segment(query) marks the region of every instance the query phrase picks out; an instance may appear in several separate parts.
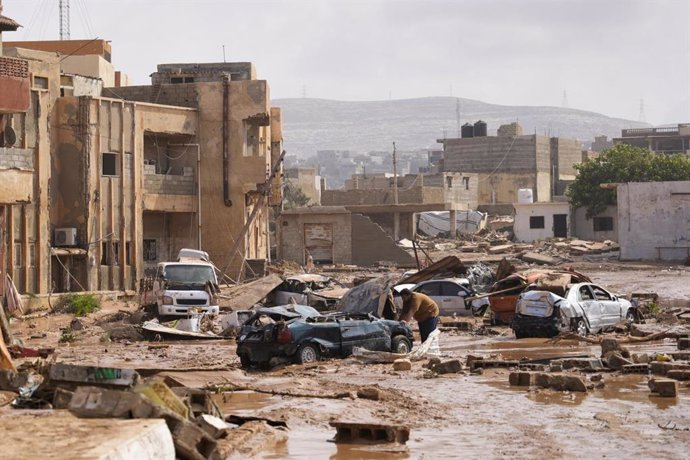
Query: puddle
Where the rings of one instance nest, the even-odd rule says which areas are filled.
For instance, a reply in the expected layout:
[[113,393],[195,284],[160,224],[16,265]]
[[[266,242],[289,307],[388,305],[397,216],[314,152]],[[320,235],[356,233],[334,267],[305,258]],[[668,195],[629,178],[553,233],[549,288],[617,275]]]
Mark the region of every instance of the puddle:
[[245,415],[248,413],[254,413],[269,406],[272,401],[275,397],[270,394],[254,392],[255,391],[236,391],[232,392],[224,392],[213,395],[213,399],[221,410],[224,415],[230,414]]

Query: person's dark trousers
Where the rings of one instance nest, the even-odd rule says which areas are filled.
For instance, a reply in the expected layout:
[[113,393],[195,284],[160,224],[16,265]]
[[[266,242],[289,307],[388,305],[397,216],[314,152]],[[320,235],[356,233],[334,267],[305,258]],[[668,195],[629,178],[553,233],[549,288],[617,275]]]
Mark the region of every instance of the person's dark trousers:
[[438,317],[430,317],[423,321],[418,323],[421,339],[422,343],[425,342],[428,337],[437,327]]

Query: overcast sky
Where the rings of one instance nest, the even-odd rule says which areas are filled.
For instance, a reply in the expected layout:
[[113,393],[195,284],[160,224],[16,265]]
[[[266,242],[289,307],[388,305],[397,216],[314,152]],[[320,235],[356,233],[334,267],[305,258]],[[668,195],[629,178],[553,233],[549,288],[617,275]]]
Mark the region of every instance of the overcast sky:
[[[690,122],[690,1],[684,0],[230,0],[71,0],[71,39],[99,37],[113,42],[113,63],[137,84],[146,84],[157,63],[222,61],[224,44],[227,61],[254,61],[260,78],[269,80],[273,98],[302,96],[344,100],[377,100],[450,95],[509,105],[562,105],[566,91],[567,106],[637,120],[643,98],[646,121],[654,124]],[[5,40],[58,39],[58,0],[4,0],[5,14],[25,26],[18,33],[5,33]]]

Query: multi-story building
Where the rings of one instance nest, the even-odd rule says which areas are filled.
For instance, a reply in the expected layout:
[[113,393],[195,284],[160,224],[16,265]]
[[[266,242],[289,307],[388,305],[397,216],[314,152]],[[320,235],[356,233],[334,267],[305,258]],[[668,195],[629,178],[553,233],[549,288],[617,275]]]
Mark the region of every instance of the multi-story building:
[[291,184],[302,191],[309,200],[309,205],[320,205],[321,201],[322,179],[318,172],[317,168],[284,168],[284,181]]
[[659,153],[673,154],[675,153],[690,154],[690,123],[680,123],[674,127],[623,129],[620,137],[612,139],[614,144],[624,144],[648,149],[654,152]]

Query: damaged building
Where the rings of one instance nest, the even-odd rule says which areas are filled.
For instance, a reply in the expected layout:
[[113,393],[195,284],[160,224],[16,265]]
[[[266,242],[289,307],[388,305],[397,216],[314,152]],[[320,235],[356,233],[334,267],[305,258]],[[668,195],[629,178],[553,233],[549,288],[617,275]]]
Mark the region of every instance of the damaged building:
[[578,140],[534,134],[523,135],[519,124],[502,125],[498,128],[496,136],[488,136],[486,123],[479,121],[473,125],[467,124],[461,128],[461,138],[439,139],[444,151],[444,170],[448,172],[459,171],[478,174],[479,188],[479,205],[511,204],[517,202],[518,189],[533,189],[534,201],[541,202],[549,202],[555,196],[563,195],[567,184],[575,179],[576,172],[573,166],[582,162],[582,147]]
[[[159,261],[171,260],[182,247],[202,247],[232,278],[239,278],[245,259],[269,259],[268,224],[269,207],[282,202],[280,166],[282,143],[280,110],[271,106],[267,82],[257,79],[252,63],[161,65],[150,86],[124,87],[126,77],[112,68],[110,44],[98,39],[66,60],[61,54],[84,44],[79,41],[6,43],[0,58],[0,166],[4,177],[0,198],[2,212],[3,260],[19,292],[43,295],[53,292],[84,291],[132,291]],[[2,20],[2,31],[15,30],[18,26]]]

